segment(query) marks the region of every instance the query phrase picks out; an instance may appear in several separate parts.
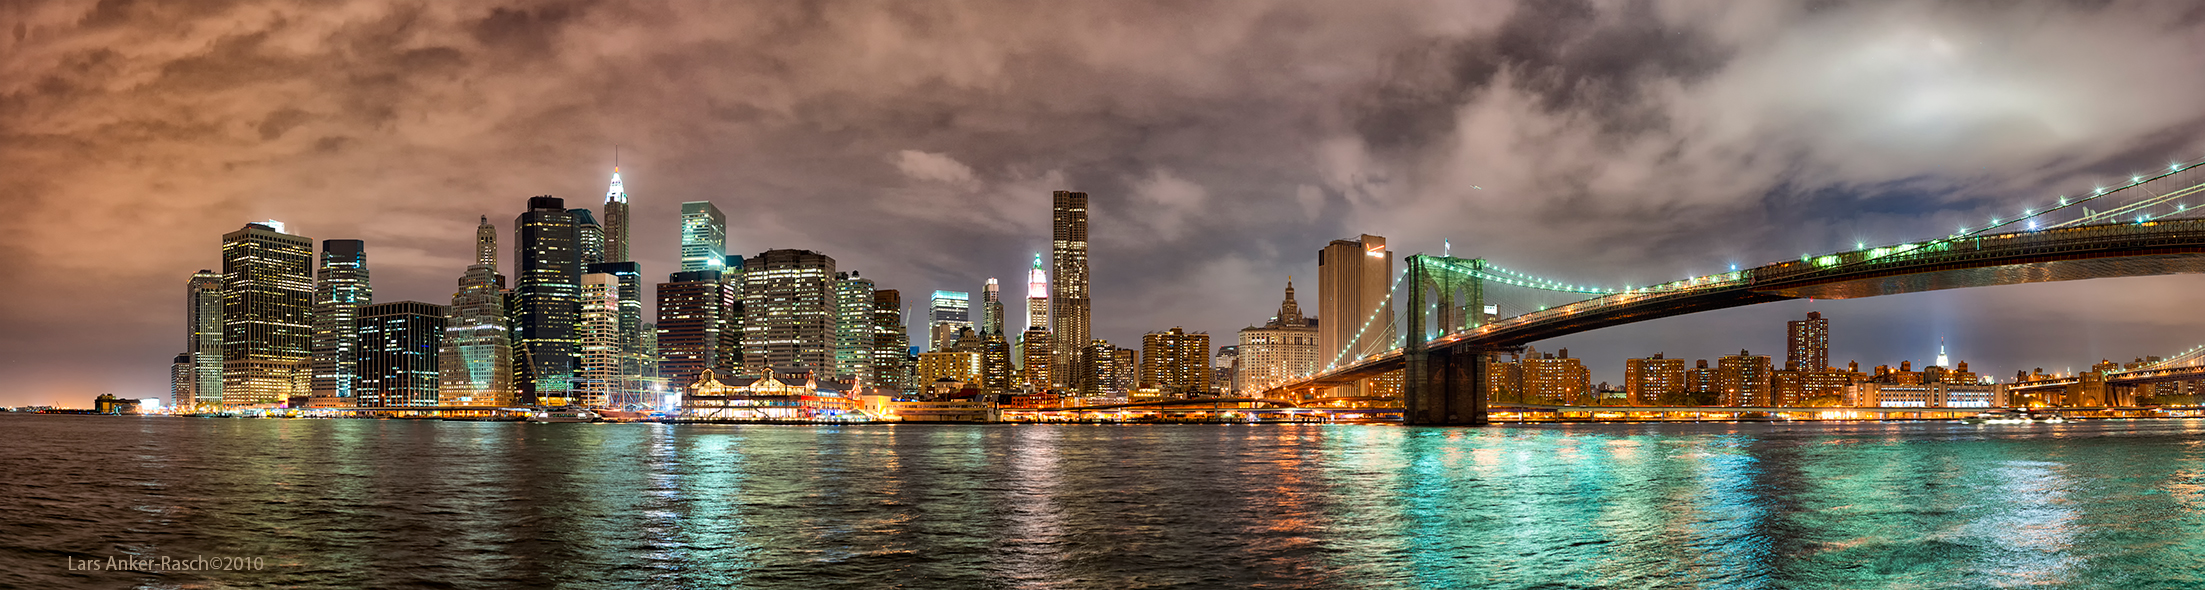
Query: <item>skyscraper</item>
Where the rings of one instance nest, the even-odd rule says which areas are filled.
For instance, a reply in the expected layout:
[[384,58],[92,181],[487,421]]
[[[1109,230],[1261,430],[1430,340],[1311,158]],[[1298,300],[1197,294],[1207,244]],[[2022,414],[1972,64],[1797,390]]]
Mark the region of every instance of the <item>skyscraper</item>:
[[935,351],[947,350],[955,336],[961,329],[973,327],[970,317],[970,293],[964,292],[936,290],[933,294],[929,311],[929,320],[930,350]]
[[985,390],[991,393],[1003,393],[1013,388],[1016,378],[1010,343],[1001,333],[989,332],[981,336],[982,374],[982,383]]
[[630,228],[628,196],[624,188],[617,164],[614,168],[604,206],[605,215],[603,261],[610,263],[629,262],[629,232]]
[[628,396],[620,395],[624,382],[621,372],[623,350],[619,329],[620,320],[619,277],[609,273],[582,274],[578,332],[580,371],[576,381],[575,404],[587,407],[607,407]]
[[180,353],[172,359],[171,374],[171,393],[169,404],[179,412],[189,411],[192,407],[194,398],[194,387],[193,359],[189,353]]
[[193,368],[190,400],[174,400],[181,410],[201,409],[220,405],[223,400],[223,327],[222,312],[224,303],[222,293],[223,275],[209,270],[201,270],[193,275],[187,285],[187,353],[192,358]]
[[744,261],[742,337],[745,364],[752,370],[764,374],[787,367],[807,367],[824,374],[832,372],[835,331],[838,319],[835,288],[835,262],[831,257],[813,251],[784,249],[767,251]]
[[725,234],[726,217],[713,203],[704,201],[682,203],[681,237],[682,271],[719,270],[724,266],[726,257]]
[[1284,291],[1284,298],[1277,313],[1263,325],[1244,328],[1238,333],[1236,379],[1240,386],[1239,393],[1254,395],[1286,381],[1313,374],[1320,364],[1319,326],[1317,321],[1303,317],[1296,301],[1294,289],[1289,279]]
[[[1320,369],[1347,364],[1359,358],[1392,348],[1393,330],[1386,316],[1392,312],[1387,296],[1393,280],[1392,262],[1384,238],[1365,234],[1354,240],[1334,240],[1319,252],[1319,317],[1326,319],[1320,332]],[[1367,379],[1360,383],[1337,388],[1335,396],[1365,395],[1362,390],[1374,380]]]
[[313,317],[314,334],[312,342],[313,358],[312,396],[319,398],[337,398],[341,400],[354,397],[353,388],[358,379],[359,330],[356,322],[360,308],[373,302],[363,240],[324,240],[318,269]]
[[[1085,377],[1095,372],[1084,360],[1091,349],[1088,238],[1088,196],[1085,192],[1055,191],[1052,197],[1052,274],[1054,282],[1050,296],[1053,307],[1053,375],[1080,376],[1076,381],[1093,381]],[[1081,388],[1082,393],[1090,393],[1093,388]]]
[[[498,260],[496,250],[496,229],[493,224],[487,221],[487,216],[483,215],[479,222],[476,236],[477,264],[489,266],[493,274],[498,276]],[[500,286],[502,288],[502,278]]]
[[1025,329],[1037,328],[1047,329],[1049,325],[1049,289],[1047,276],[1041,253],[1036,253],[1032,266],[1028,274],[1028,296],[1026,302],[1026,314]]
[[1021,335],[1021,349],[1020,353],[1023,363],[1021,377],[1023,385],[1031,392],[1036,393],[1048,392],[1055,384],[1051,372],[1052,358],[1052,337],[1047,329],[1039,327],[1031,327]]
[[876,321],[874,283],[853,271],[837,273],[836,291],[836,320],[833,376],[839,380],[860,380],[869,384],[875,383],[875,374],[872,369],[876,354],[875,325]]
[[575,219],[577,250],[580,264],[585,267],[605,261],[604,249],[605,237],[604,228],[588,209],[577,208],[570,210]]
[[469,267],[461,279],[447,311],[446,334],[439,346],[440,405],[504,407],[515,404],[513,384],[513,354],[504,312],[504,297],[499,290],[504,281],[492,264],[478,263]]
[[1829,322],[1818,312],[1810,312],[1806,319],[1788,322],[1787,356],[1784,369],[1796,371],[1822,371],[1828,369]]
[[656,335],[659,363],[659,375],[665,379],[670,390],[683,391],[706,369],[721,369],[736,362],[726,358],[726,352],[721,345],[729,316],[726,310],[736,303],[735,284],[724,281],[720,270],[672,272],[669,282],[658,284]]
[[439,405],[440,379],[439,352],[446,325],[445,306],[413,301],[403,301],[362,306],[358,311],[358,378],[354,397],[359,407],[433,407]]
[[515,379],[521,403],[538,405],[562,405],[568,403],[575,363],[576,333],[581,269],[575,215],[565,208],[562,198],[540,196],[529,199],[529,210],[516,219],[516,277],[514,290],[513,329],[518,369]]
[[620,366],[618,374],[623,382],[613,387],[608,403],[609,407],[624,407],[654,404],[659,400],[648,400],[652,376],[656,375],[651,359],[643,348],[644,328],[641,297],[641,264],[631,261],[590,264],[584,269],[588,273],[602,273],[616,277],[617,320]]
[[223,381],[222,392],[224,406],[243,406],[287,403],[291,397],[307,395],[311,385],[311,310],[313,298],[313,243],[309,238],[285,233],[281,222],[269,221],[251,223],[223,237]]
[[908,335],[903,318],[900,294],[896,289],[873,291],[874,342],[871,383],[874,387],[888,390],[901,391],[916,389],[908,380],[909,375],[908,352],[909,344]]
[[1001,301],[999,281],[991,277],[985,282],[982,294],[982,317],[981,328],[983,332],[1001,335],[1005,333],[1004,307]]

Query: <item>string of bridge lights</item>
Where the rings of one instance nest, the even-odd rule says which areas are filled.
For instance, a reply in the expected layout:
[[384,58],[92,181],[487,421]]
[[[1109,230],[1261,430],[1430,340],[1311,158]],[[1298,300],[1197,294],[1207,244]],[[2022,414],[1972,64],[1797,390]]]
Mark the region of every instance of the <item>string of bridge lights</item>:
[[[1379,304],[1373,311],[1370,317],[1366,319],[1359,328],[1352,342],[1357,343],[1363,342],[1363,336],[1376,318],[1383,314],[1388,306]],[[1407,269],[1403,269],[1397,276],[1395,283],[1389,290],[1386,301],[1390,302],[1394,299],[1407,275]],[[1354,348],[1343,344],[1342,349],[1335,359],[1327,364],[1326,371],[1337,367],[1341,361],[1345,359]],[[1390,317],[1388,327],[1392,325]]]

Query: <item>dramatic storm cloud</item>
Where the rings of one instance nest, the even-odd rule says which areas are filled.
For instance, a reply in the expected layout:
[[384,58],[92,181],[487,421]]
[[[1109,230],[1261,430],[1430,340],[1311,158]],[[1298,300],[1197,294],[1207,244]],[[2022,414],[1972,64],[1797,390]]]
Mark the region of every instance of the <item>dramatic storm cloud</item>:
[[[814,248],[916,301],[935,288],[974,291],[990,276],[1015,284],[1048,237],[1048,191],[1085,190],[1093,196],[1096,335],[1136,347],[1140,332],[1182,325],[1229,344],[1233,330],[1268,317],[1289,274],[1313,297],[1316,249],[1359,232],[1387,236],[1400,254],[1441,248],[1572,281],[1632,285],[1869,243],[1921,239],[2175,159],[2205,157],[2205,9],[2176,2],[2021,4],[1541,2],[900,3],[690,2],[454,3],[130,2],[0,4],[0,245],[0,404],[75,403],[104,390],[135,398],[166,395],[166,363],[183,345],[183,282],[194,269],[219,268],[218,236],[251,220],[278,218],[303,236],[366,239],[378,300],[446,301],[471,252],[472,226],[486,214],[506,232],[530,195],[552,194],[597,209],[616,147],[636,212],[635,256],[656,279],[675,266],[678,202],[711,199],[728,213],[731,252]],[[1590,357],[1596,380],[1617,380],[1622,358],[1656,351],[1699,358],[1742,347],[1777,353],[1782,319],[1816,308],[1834,317],[1834,360],[1922,360],[1940,336],[1985,374],[2161,353],[2205,342],[2191,306],[2199,278],[2166,277],[1968,290],[1843,302],[1785,303],[1595,332],[1554,341]]]

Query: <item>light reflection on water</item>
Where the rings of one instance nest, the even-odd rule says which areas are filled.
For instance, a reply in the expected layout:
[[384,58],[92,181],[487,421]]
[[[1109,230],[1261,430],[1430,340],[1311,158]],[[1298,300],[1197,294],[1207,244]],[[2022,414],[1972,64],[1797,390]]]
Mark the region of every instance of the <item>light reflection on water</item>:
[[[0,416],[0,522],[0,587],[400,586],[505,587],[884,587],[1148,588],[1245,586],[1351,588],[1953,588],[1998,587],[2193,588],[2205,585],[2205,427],[2185,421],[1987,427],[1937,423],[1822,425],[1589,425],[1437,430],[1374,426],[692,426]],[[113,556],[264,556],[266,572],[67,572],[63,560]]]

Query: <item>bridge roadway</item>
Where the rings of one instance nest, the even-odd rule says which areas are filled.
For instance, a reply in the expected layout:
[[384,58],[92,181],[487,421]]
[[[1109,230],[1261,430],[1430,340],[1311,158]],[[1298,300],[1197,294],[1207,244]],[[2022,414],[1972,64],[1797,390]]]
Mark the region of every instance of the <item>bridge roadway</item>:
[[[1496,321],[1439,337],[1423,344],[1424,352],[1442,360],[1433,373],[1452,372],[1448,397],[1477,396],[1435,406],[1460,409],[1418,419],[1418,399],[1408,399],[1412,424],[1483,424],[1483,360],[1488,352],[1605,327],[1754,304],[1802,298],[1844,299],[1969,287],[2117,277],[2205,272],[2205,219],[2172,219],[2137,223],[2094,224],[2043,230],[1974,235],[1843,252],[1635,289]],[[1266,390],[1263,397],[1290,398],[1406,368],[1410,351],[1396,348]],[[1408,257],[1411,275],[1421,270],[1417,265],[1462,261],[1417,255]],[[1404,333],[1417,332],[1421,317],[1408,317]],[[1417,288],[1414,279],[1404,289]]]
[[[2178,366],[2176,367],[2151,367],[2113,372],[2109,372],[2104,375],[2104,383],[2109,386],[2122,386],[2197,380],[2205,380],[2205,366]],[[2081,382],[2081,377],[2062,378],[2012,384],[2007,386],[2008,392],[2026,392],[2053,389],[2062,389]]]

